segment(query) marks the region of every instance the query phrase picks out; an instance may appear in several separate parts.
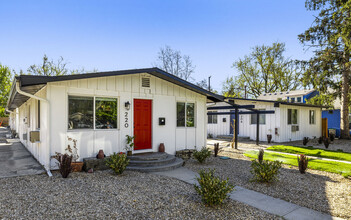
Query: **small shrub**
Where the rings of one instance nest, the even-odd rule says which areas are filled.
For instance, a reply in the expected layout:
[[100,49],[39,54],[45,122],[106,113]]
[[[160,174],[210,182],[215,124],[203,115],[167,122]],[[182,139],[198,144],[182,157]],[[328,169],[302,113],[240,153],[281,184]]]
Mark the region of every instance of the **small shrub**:
[[213,138],[213,134],[209,133],[208,132],[207,138],[209,138],[209,139]]
[[126,168],[129,163],[129,159],[127,159],[127,155],[122,153],[116,154],[118,153],[113,153],[110,157],[106,159],[106,165],[110,167],[116,174],[122,174]]
[[69,174],[70,172],[71,174],[72,168],[71,164],[72,162],[73,156],[66,153],[65,154],[57,153],[57,151],[55,156],[52,156],[52,158],[54,158],[58,161],[59,171],[61,175],[63,178],[67,178]]
[[214,206],[222,204],[225,199],[229,197],[228,194],[229,193],[233,191],[234,187],[228,183],[228,179],[226,180],[222,180],[217,177],[214,176],[215,169],[211,170],[207,172],[203,170],[199,172],[199,176],[200,177],[196,178],[199,184],[200,185],[194,185],[196,192],[202,197],[202,201],[207,205],[212,206]]
[[324,138],[323,141],[325,148],[328,148],[330,144],[330,139],[328,138]]
[[278,161],[262,161],[261,163],[256,160],[253,160],[251,164],[251,168],[250,172],[255,176],[250,181],[263,182],[269,183],[274,181],[278,179],[277,175],[279,174],[279,170],[281,167],[282,162]]
[[343,152],[343,150],[342,149],[338,149],[335,151],[339,152]]
[[307,145],[308,141],[309,143],[309,138],[308,137],[304,137],[303,140],[303,145]]
[[264,155],[264,150],[262,149],[260,149],[258,155],[258,159],[259,163],[262,163]]
[[193,153],[193,156],[198,162],[203,163],[207,158],[211,156],[211,151],[206,148],[207,147],[201,147],[203,148],[199,151],[195,150]]
[[300,157],[298,155],[297,158],[299,170],[301,174],[304,174],[308,166],[308,158],[303,154],[301,154]]
[[335,135],[333,134],[328,135],[330,136],[330,141],[333,142],[335,138]]
[[223,149],[220,149],[219,144],[220,143],[215,143],[214,146],[214,157],[217,157],[219,152]]
[[319,137],[318,140],[318,144],[322,144],[323,142],[323,137]]

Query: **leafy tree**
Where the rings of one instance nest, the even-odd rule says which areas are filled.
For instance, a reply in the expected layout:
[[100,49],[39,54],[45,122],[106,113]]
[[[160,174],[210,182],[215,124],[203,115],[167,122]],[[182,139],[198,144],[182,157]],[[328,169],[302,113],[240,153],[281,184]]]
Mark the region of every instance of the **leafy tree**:
[[[301,70],[298,63],[290,59],[286,59],[283,55],[285,51],[285,43],[273,43],[272,47],[263,45],[254,47],[251,54],[237,61],[232,65],[240,73],[234,77],[228,77],[223,84],[223,94],[227,96],[234,96],[243,97],[244,93],[243,88],[247,87],[247,95],[256,98],[263,93],[270,93],[278,91],[296,90],[300,85],[300,75]],[[241,88],[241,90],[237,90],[236,88]]]
[[5,110],[7,103],[8,98],[11,87],[11,78],[12,76],[11,72],[9,68],[0,64],[0,116],[3,117],[5,116]]
[[160,68],[169,73],[179,77],[185,80],[191,80],[191,74],[194,72],[195,66],[193,66],[192,62],[189,56],[185,55],[182,55],[180,51],[174,50],[170,47],[168,46],[164,46],[166,47],[160,49],[158,53],[157,62],[155,65]]
[[[42,64],[38,65],[31,65],[27,70],[27,72],[31,75],[55,76],[74,74],[78,74],[84,72],[84,69],[80,70],[70,70],[66,67],[68,63],[64,61],[63,57],[60,57],[55,63],[53,60],[49,60],[49,58],[44,53]],[[23,73],[23,71],[20,72]]]
[[343,0],[306,0],[305,6],[307,10],[316,11],[319,13],[315,18],[313,25],[303,33],[298,36],[300,41],[306,46],[314,48],[314,57],[305,63],[307,67],[307,71],[303,74],[303,80],[304,86],[311,85],[322,93],[322,96],[312,101],[326,104],[330,104],[333,99],[338,96],[341,97],[341,138],[349,138],[349,121],[350,85],[351,64],[350,60],[351,54],[351,1]]

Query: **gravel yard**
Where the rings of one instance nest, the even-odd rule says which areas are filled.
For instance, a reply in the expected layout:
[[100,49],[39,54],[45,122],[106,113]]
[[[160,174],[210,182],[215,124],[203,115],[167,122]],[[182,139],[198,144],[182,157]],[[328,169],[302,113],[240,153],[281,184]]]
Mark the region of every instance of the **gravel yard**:
[[122,176],[117,176],[108,171],[100,171],[92,174],[84,173],[72,173],[68,179],[61,178],[58,172],[54,172],[54,176],[50,178],[46,175],[37,175],[0,179],[0,219],[73,219],[279,219],[278,217],[259,210],[238,202],[228,200],[221,208],[209,208],[202,204],[192,185],[174,179],[156,175],[127,171]]
[[262,184],[249,181],[251,177],[250,168],[251,160],[241,154],[245,151],[232,149],[231,147],[227,147],[218,155],[231,157],[233,159],[223,160],[212,156],[205,164],[200,164],[196,161],[192,159],[187,161],[185,167],[197,172],[202,169],[215,168],[217,175],[223,178],[228,178],[232,184],[240,186],[278,198],[309,208],[335,216],[351,219],[351,180],[345,178],[340,175],[322,171],[308,170],[305,175],[299,173],[298,168],[285,165],[284,164],[279,177],[280,181],[272,184]]

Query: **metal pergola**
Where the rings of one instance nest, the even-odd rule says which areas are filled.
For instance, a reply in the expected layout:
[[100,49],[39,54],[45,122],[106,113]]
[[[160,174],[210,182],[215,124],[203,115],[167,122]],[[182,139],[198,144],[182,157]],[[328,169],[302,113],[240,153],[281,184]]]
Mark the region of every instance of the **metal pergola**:
[[[239,105],[235,104],[233,100],[229,100],[229,101],[224,103],[230,104],[229,105],[231,106],[218,106],[208,107],[207,110],[236,110],[233,112],[234,111],[224,112],[207,112],[207,115],[235,115],[235,123],[234,128],[235,134],[235,149],[237,149],[238,139],[238,126],[239,126],[238,122],[239,114],[243,114],[241,115],[248,114],[255,114],[257,115],[256,134],[256,145],[259,145],[259,118],[260,114],[273,114],[276,112],[273,110],[261,110],[253,109],[256,107],[253,105]],[[245,109],[249,111],[239,111],[239,109]]]

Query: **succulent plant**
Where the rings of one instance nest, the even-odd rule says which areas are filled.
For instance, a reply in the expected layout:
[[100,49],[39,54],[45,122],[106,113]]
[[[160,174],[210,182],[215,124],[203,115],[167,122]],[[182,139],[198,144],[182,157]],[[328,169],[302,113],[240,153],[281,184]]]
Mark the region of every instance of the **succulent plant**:
[[301,174],[304,174],[308,166],[308,160],[307,156],[306,156],[303,154],[301,154],[300,157],[298,155],[297,157],[299,170]]

